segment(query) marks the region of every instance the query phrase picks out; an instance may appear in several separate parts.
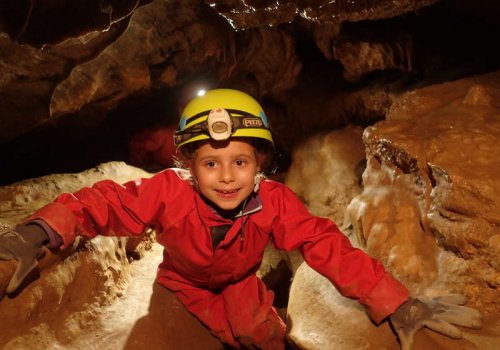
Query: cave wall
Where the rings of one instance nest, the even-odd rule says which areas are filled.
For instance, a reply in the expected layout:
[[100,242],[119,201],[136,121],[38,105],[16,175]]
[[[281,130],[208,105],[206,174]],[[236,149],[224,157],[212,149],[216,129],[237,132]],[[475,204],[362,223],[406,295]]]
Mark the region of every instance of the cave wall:
[[[483,316],[482,330],[463,329],[463,338],[459,340],[444,337],[434,332],[417,332],[413,349],[497,349],[500,339],[500,312],[499,223],[500,184],[498,174],[500,167],[500,120],[499,115],[500,71],[413,90],[395,99],[385,120],[361,130],[350,127],[315,135],[297,146],[285,181],[302,199],[313,214],[333,219],[356,246],[383,262],[385,268],[406,285],[413,297],[433,297],[455,293],[467,296],[467,305],[480,309]],[[296,268],[290,291],[287,313],[291,339],[302,349],[399,349],[387,323],[375,325],[356,301],[342,297],[327,279],[304,263]],[[366,158],[365,167],[360,167],[361,161]]]
[[[108,160],[136,161],[129,145],[140,135],[152,135],[160,129],[167,140],[184,102],[200,87],[235,87],[249,92],[260,100],[270,118],[278,150],[280,171],[289,171],[288,182],[314,213],[341,221],[345,204],[362,191],[352,204],[351,223],[361,246],[381,259],[416,292],[440,292],[460,287],[487,316],[498,314],[498,220],[496,212],[495,182],[479,173],[470,175],[466,169],[435,166],[433,160],[420,166],[411,159],[420,157],[419,149],[406,149],[405,137],[424,134],[437,125],[449,125],[445,106],[457,99],[467,106],[495,107],[498,73],[491,75],[492,84],[469,84],[465,90],[426,86],[498,70],[500,58],[492,43],[499,33],[500,11],[494,2],[418,0],[386,1],[199,1],[91,1],[78,3],[62,0],[45,1],[10,1],[0,7],[0,186],[51,173],[80,172]],[[301,343],[312,349],[336,337],[343,337],[347,348],[365,347],[367,340],[346,336],[345,315],[351,315],[354,323],[362,322],[365,331],[382,344],[398,347],[388,327],[375,329],[361,309],[336,294],[332,287],[300,266],[291,303],[300,316],[295,328]],[[305,326],[313,326],[308,317],[313,314],[315,322],[324,324],[323,315],[331,315],[332,304],[338,310],[330,324],[337,326],[337,334],[323,326],[315,344]],[[383,209],[399,213],[406,228],[399,231],[373,213],[384,214]],[[403,247],[413,254],[413,264],[404,264],[389,253],[393,247]],[[363,155],[361,136],[364,129],[368,164],[363,183],[359,183]],[[408,185],[397,189],[409,201],[393,202],[395,190],[386,184],[392,181]],[[319,296],[319,302],[305,314],[300,300]],[[339,184],[329,175],[347,173],[339,164],[348,164],[347,184]],[[165,157],[155,157],[143,167],[155,169],[165,165]],[[388,136],[403,143],[389,152],[383,141]],[[494,344],[497,340],[498,319],[486,330]],[[366,216],[355,205],[365,201],[376,208]],[[118,241],[119,260],[127,266],[126,253]],[[480,131],[489,120],[474,124],[471,116],[470,121]],[[13,225],[23,212],[8,216]],[[452,340],[440,348],[457,348]],[[317,161],[329,160],[328,166],[319,167]],[[442,274],[443,266],[452,267],[449,274]],[[418,113],[406,113],[409,104]],[[419,342],[421,348],[429,348],[429,342]],[[95,268],[107,272],[107,264]],[[495,149],[496,136],[488,145]],[[476,185],[467,182],[468,178],[477,179]],[[9,211],[12,200],[4,199]],[[115,258],[106,263],[115,267]],[[371,196],[370,191],[387,196]],[[329,157],[341,150],[336,159]],[[425,245],[432,240],[432,250]],[[483,203],[493,203],[491,209]]]
[[[181,106],[200,87],[235,87],[251,93],[262,102],[273,127],[282,170],[287,170],[294,145],[315,132],[340,128],[352,123],[364,127],[384,118],[394,97],[411,88],[497,69],[499,58],[489,41],[499,33],[499,10],[493,2],[419,0],[388,1],[203,1],[199,0],[179,1],[89,1],[84,3],[61,0],[45,1],[8,1],[0,10],[0,168],[5,169],[0,176],[0,185],[53,172],[82,171],[105,161],[120,160],[131,162],[138,157],[131,156],[130,141],[142,130],[167,128],[176,123]],[[160,157],[152,157],[153,161],[142,165],[149,170],[165,166]]]

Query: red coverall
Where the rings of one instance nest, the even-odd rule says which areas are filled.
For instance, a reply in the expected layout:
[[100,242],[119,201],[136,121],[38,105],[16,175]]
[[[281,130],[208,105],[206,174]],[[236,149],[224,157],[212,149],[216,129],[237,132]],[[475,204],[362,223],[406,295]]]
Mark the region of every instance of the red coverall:
[[[372,319],[378,324],[408,298],[408,290],[386,272],[381,264],[362,251],[354,248],[332,221],[310,215],[305,207],[289,188],[277,182],[266,180],[261,183],[258,195],[261,206],[251,213],[232,220],[224,219],[205,203],[189,181],[183,180],[175,169],[167,169],[148,179],[135,180],[122,185],[106,180],[72,194],[62,194],[56,200],[37,211],[29,219],[41,219],[63,239],[62,248],[70,244],[78,234],[89,238],[98,235],[141,235],[148,226],[156,229],[158,242],[164,246],[164,258],[158,269],[158,282],[175,293],[188,310],[201,320],[216,337],[238,349],[240,344],[257,346],[263,349],[284,349],[285,326],[272,306],[273,294],[255,274],[261,263],[266,244],[271,241],[276,248],[288,251],[299,249],[308,265],[329,279],[344,296],[356,299],[366,307]],[[209,227],[232,224],[225,237],[214,250]]]

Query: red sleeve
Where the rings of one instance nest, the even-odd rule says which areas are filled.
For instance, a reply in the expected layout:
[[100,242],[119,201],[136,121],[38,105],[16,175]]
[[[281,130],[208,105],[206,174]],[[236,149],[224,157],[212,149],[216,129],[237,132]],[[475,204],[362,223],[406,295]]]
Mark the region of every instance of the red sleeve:
[[62,194],[53,202],[43,207],[31,215],[27,220],[41,219],[62,237],[63,244],[60,248],[65,248],[79,235],[91,238],[97,235],[141,235],[147,227],[156,224],[157,218],[171,202],[178,201],[186,187],[191,186],[185,181],[180,179],[176,171],[170,169],[159,173],[151,178],[134,180],[121,185],[110,180],[106,180],[95,183],[92,187],[86,187],[72,194],[68,193]]
[[382,263],[374,259],[363,251],[353,247],[348,239],[331,220],[311,215],[303,204],[289,188],[279,184],[274,190],[270,199],[276,215],[273,226],[273,232],[276,248],[287,250],[299,249],[307,264],[312,268],[330,280],[343,296],[356,299],[366,307],[371,318],[378,323],[397,309],[409,296],[407,288],[385,271]]

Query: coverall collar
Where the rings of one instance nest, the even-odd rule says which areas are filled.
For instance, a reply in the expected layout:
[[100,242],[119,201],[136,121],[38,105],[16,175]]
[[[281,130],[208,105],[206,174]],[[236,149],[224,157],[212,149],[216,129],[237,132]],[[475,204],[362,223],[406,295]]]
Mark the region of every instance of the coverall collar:
[[230,213],[223,213],[215,207],[215,205],[204,197],[198,192],[199,196],[210,211],[213,214],[220,219],[224,220],[233,221],[241,217],[260,211],[262,208],[262,202],[258,194],[253,191],[246,200],[241,204],[239,208],[235,209],[235,211]]
[[260,211],[262,208],[262,202],[258,194],[259,193],[252,192],[248,198],[244,201],[239,212],[234,216],[235,219],[242,216],[249,215],[256,212]]

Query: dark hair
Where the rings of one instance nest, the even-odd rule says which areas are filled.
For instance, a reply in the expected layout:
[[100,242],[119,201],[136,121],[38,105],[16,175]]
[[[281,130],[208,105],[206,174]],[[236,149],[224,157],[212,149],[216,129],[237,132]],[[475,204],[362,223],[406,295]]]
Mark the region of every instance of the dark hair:
[[257,152],[258,159],[261,172],[267,175],[270,174],[274,174],[276,171],[275,153],[276,154],[274,147],[272,143],[266,140],[258,138],[253,138],[252,142]]

